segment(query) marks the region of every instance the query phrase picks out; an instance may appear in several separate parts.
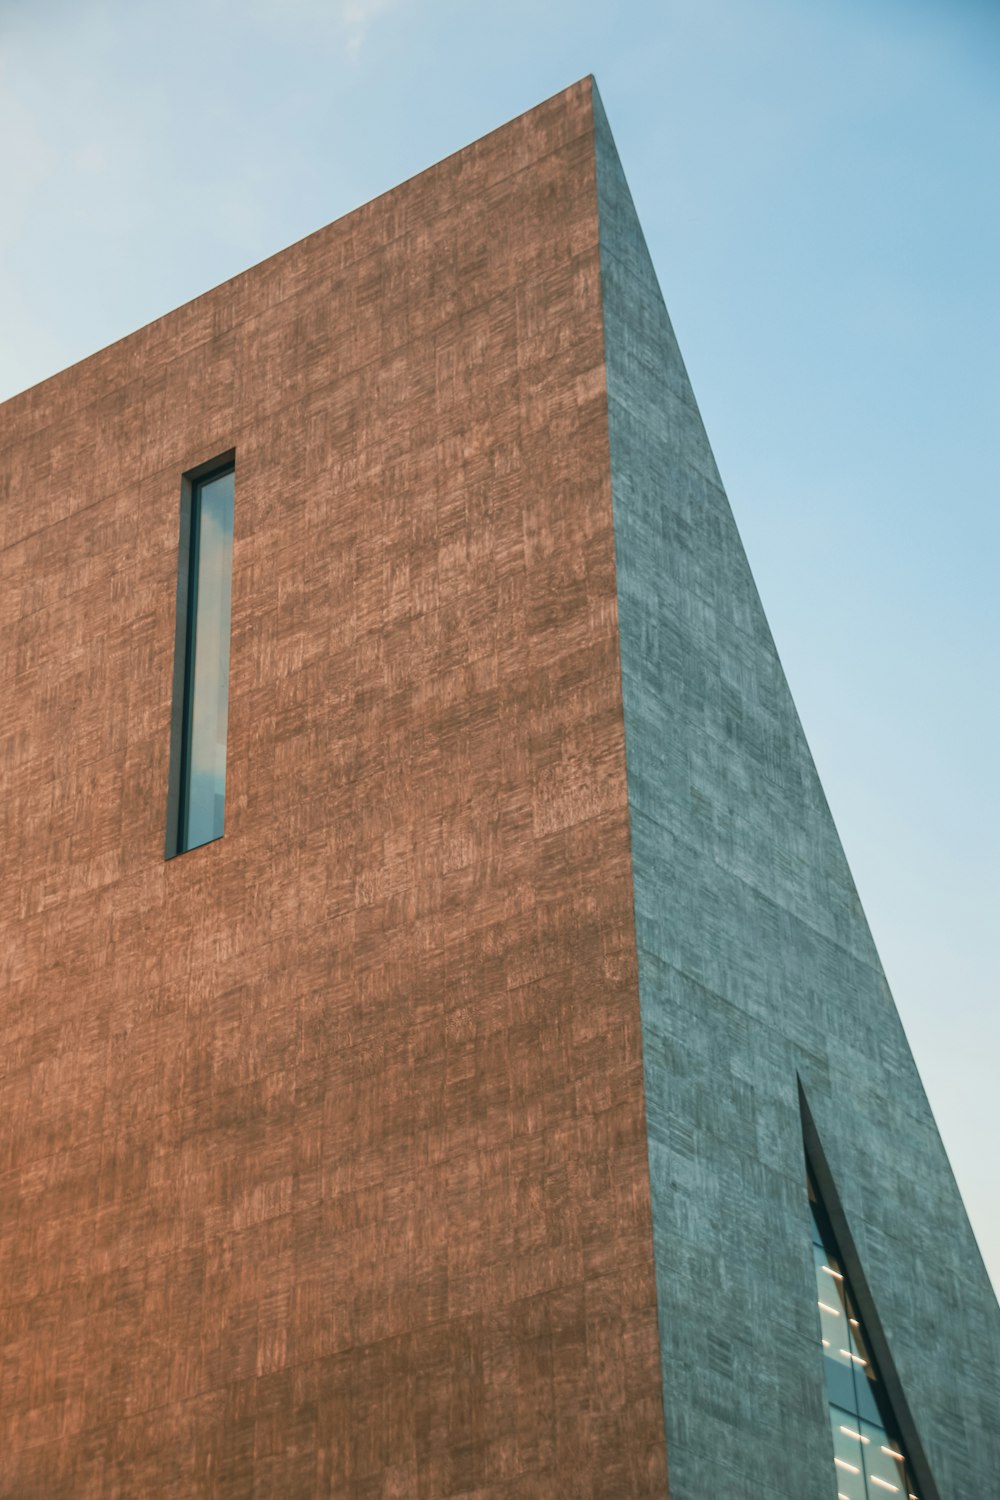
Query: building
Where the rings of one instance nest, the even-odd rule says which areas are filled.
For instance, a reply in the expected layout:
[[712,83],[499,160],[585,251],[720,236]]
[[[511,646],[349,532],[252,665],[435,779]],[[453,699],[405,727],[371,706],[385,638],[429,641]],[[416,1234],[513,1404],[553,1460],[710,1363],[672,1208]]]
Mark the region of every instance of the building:
[[823,1500],[879,1496],[987,1500],[1000,1494],[1000,1320],[794,711],[660,295],[596,90],[588,79],[355,213],[3,406],[0,421],[4,800],[0,1496],[555,1500]]

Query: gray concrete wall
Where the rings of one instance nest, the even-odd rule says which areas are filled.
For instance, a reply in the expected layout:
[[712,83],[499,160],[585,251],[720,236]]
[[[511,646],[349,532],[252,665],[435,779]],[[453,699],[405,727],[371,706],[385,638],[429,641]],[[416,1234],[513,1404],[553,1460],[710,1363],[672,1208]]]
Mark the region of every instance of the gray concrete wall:
[[651,1183],[671,1500],[831,1500],[836,1492],[812,1277],[798,1079],[808,1101],[848,1265],[895,1392],[904,1434],[929,1467],[925,1499],[982,1500],[1000,1495],[1000,1316],[871,938],[767,625],[653,271],[596,88],[594,98],[614,518]]

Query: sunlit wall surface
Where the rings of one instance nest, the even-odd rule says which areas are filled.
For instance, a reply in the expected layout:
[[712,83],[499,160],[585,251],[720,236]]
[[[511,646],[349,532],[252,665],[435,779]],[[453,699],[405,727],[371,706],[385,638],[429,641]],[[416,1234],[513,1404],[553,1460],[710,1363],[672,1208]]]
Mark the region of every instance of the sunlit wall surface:
[[196,483],[192,494],[190,540],[183,739],[179,815],[178,852],[191,849],[222,836],[224,827],[234,488],[234,470],[230,468]]
[[887,1397],[879,1378],[836,1248],[826,1216],[811,1177],[809,1185],[817,1295],[839,1500],[885,1500],[893,1494],[904,1500],[919,1500],[918,1491],[896,1431]]

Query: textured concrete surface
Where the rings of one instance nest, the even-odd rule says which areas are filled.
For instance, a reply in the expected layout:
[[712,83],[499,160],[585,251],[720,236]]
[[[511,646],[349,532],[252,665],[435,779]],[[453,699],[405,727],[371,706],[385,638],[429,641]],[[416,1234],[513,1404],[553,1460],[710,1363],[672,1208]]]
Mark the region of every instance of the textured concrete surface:
[[1000,1317],[883,974],[774,648],[637,221],[606,119],[595,95],[601,252],[623,685],[651,1179],[669,1468],[672,1500],[832,1499],[835,1487],[816,1317],[797,1081],[800,1077],[824,1159],[828,1188],[842,1208],[840,1237],[870,1328],[881,1327],[909,1418],[903,1435],[927,1457],[925,1499],[983,1500],[1000,1494]]
[[[806,1090],[855,1285],[871,1299],[942,1500],[982,1500],[997,1493],[997,1315],[794,714],[600,109],[586,81],[327,229],[0,408],[0,926],[0,1500],[126,1497],[664,1500],[668,1449],[672,1500],[832,1500],[833,1479],[813,1301],[797,1078]],[[235,447],[236,504],[226,837],[164,863],[180,474]]]
[[[634,946],[589,86],[584,83],[297,246],[7,404],[0,412],[0,656],[2,723],[0,1018],[0,1496],[10,1500],[127,1496],[300,1497],[663,1497],[665,1466]],[[164,863],[180,474],[234,446],[236,518],[226,837]]]

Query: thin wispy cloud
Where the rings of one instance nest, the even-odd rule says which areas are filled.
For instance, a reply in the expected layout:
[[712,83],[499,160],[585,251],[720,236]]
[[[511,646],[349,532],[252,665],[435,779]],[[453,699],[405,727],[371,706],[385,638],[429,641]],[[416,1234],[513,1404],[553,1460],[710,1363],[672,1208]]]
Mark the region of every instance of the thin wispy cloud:
[[[257,18],[286,28],[297,25],[307,27],[314,36],[323,34],[343,48],[344,55],[352,62],[357,62],[373,28],[390,12],[400,8],[405,0],[253,0],[252,12]],[[230,0],[221,0],[222,5],[228,5]]]
[[355,58],[359,56],[368,32],[377,21],[397,4],[399,0],[344,0],[340,7],[341,15],[341,23],[344,29],[350,55]]

